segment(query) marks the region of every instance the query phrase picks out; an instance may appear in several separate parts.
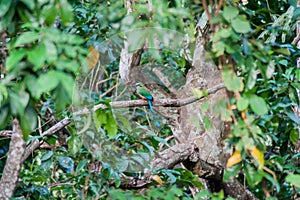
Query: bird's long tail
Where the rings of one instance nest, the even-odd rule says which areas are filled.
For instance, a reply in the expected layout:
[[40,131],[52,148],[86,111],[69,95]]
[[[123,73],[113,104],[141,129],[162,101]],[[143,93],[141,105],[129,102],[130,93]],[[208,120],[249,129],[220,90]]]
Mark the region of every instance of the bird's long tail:
[[153,108],[152,101],[148,99],[149,100],[147,100],[151,111],[154,112]]

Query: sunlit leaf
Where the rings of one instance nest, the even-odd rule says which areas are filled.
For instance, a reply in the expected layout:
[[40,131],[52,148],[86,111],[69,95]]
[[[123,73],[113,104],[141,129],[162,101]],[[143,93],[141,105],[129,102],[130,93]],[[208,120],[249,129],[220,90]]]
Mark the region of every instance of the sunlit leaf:
[[228,160],[226,164],[226,167],[229,168],[238,163],[242,161],[242,157],[240,152],[236,150]]
[[296,145],[299,139],[299,131],[295,129],[293,129],[290,133],[289,138],[293,145]]
[[19,91],[19,93],[16,93],[10,92],[9,95],[10,102],[9,100],[10,106],[10,107],[12,114],[21,116],[25,113],[25,109],[29,101],[29,94],[27,92],[23,91]]
[[71,21],[73,18],[73,11],[72,13],[73,8],[72,7],[67,0],[62,0],[58,1],[60,2],[60,7],[59,5],[60,11],[60,15],[62,22],[64,25],[68,25]]
[[207,96],[207,91],[205,90],[200,90],[196,88],[193,88],[192,91],[193,94],[199,99],[205,96]]
[[53,151],[48,151],[44,153],[43,154],[41,160],[44,161],[48,160],[49,159],[53,156]]
[[6,66],[6,70],[10,71],[14,69],[15,65],[20,61],[22,60],[26,53],[26,49],[21,49],[13,51],[12,50],[12,54],[11,52],[6,60],[5,65]]
[[89,49],[89,53],[87,57],[88,66],[90,69],[94,67],[95,67],[95,66],[97,63],[99,59],[100,53],[96,50],[95,50],[94,46],[91,46]]
[[223,17],[228,21],[232,20],[233,19],[237,16],[239,12],[236,8],[232,7],[225,7],[223,13]]
[[267,104],[266,103],[264,99],[263,98],[256,95],[251,95],[249,99],[251,109],[253,110],[255,114],[259,115],[263,115],[267,114],[268,110]]
[[204,127],[206,131],[210,130],[213,126],[213,123],[211,119],[206,115],[203,117],[203,121]]
[[271,78],[272,77],[275,70],[275,61],[273,60],[271,61],[270,61],[267,67],[266,73],[266,77],[269,78]]
[[59,79],[56,76],[56,71],[48,71],[50,72],[40,75],[41,76],[37,79],[36,83],[38,91],[37,93],[38,95],[36,96],[40,96],[43,93],[48,92],[52,90],[57,87],[59,83]]
[[259,164],[259,168],[262,169],[264,165],[264,155],[262,151],[261,151],[256,147],[254,147],[254,148],[250,150],[250,152],[253,157],[257,162]]
[[241,97],[237,102],[237,107],[239,111],[243,111],[244,110],[248,107],[249,103],[249,100],[246,98]]
[[235,73],[231,70],[224,70],[222,74],[222,77],[224,81],[224,83],[226,87],[229,91],[242,91],[244,89],[244,85],[243,82],[240,77],[237,77]]
[[155,175],[151,176],[151,178],[161,185],[163,182],[159,175]]
[[254,187],[255,185],[259,184],[263,177],[261,173],[256,169],[249,164],[247,163],[244,168],[247,182],[250,186],[250,187]]
[[23,33],[19,36],[14,44],[14,47],[18,47],[23,45],[26,44],[34,42],[39,39],[40,36],[39,33],[35,32],[25,32]]
[[300,175],[298,174],[290,174],[286,177],[286,181],[299,188],[300,188]]
[[247,33],[249,32],[251,27],[250,26],[249,20],[248,22],[247,19],[240,17],[236,17],[238,18],[233,19],[231,23],[232,26],[235,31],[239,33]]

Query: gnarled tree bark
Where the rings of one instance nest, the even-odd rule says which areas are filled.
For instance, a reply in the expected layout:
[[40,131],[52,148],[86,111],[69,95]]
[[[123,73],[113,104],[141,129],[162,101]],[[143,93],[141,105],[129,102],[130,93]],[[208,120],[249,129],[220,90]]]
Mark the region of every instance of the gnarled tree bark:
[[11,198],[15,189],[21,168],[23,161],[22,163],[22,158],[25,151],[26,146],[20,126],[18,120],[14,119],[12,123],[13,123],[13,132],[10,143],[8,155],[3,173],[1,178],[0,185],[0,199],[7,199],[7,200]]

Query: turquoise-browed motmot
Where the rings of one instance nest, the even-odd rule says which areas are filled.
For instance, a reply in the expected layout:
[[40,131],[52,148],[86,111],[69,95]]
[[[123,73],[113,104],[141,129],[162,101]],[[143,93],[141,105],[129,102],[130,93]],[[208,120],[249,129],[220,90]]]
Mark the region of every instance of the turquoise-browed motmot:
[[136,83],[136,93],[138,97],[142,99],[147,100],[148,103],[151,111],[154,112],[152,104],[153,98],[153,97],[150,91],[146,86],[141,83]]

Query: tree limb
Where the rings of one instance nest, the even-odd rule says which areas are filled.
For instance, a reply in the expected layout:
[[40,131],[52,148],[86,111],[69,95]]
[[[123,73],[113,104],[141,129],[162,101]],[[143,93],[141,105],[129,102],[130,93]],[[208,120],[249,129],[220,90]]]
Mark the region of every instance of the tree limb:
[[[201,100],[205,98],[205,96],[198,98],[195,96],[185,98],[181,99],[162,99],[154,100],[153,102],[153,106],[156,107],[162,106],[163,107],[181,107],[195,102]],[[127,101],[118,101],[110,102],[110,106],[114,108],[122,108],[131,107],[142,106],[146,106],[149,104],[145,101],[143,100],[131,100]],[[210,95],[215,93],[224,88],[225,88],[224,84],[219,84],[214,87],[207,90],[207,94]],[[87,114],[91,111],[87,108],[85,108],[80,110],[73,113],[74,115]],[[100,108],[105,109],[107,108],[107,106],[103,104],[96,104],[92,109],[92,111],[95,111]]]
[[24,140],[23,139],[23,135],[20,127],[19,122],[16,118],[12,123],[13,125],[13,132],[12,137],[10,142],[8,155],[4,169],[1,179],[0,184],[0,199],[10,199],[12,196],[15,189],[21,168],[23,162],[22,157],[25,151],[26,145]]
[[[62,129],[68,125],[69,125],[71,121],[70,120],[69,118],[65,118],[47,130],[42,134],[43,136],[52,134]],[[32,154],[34,150],[38,148],[41,144],[40,140],[34,140],[26,149],[26,151],[22,159],[22,163],[23,162]]]

